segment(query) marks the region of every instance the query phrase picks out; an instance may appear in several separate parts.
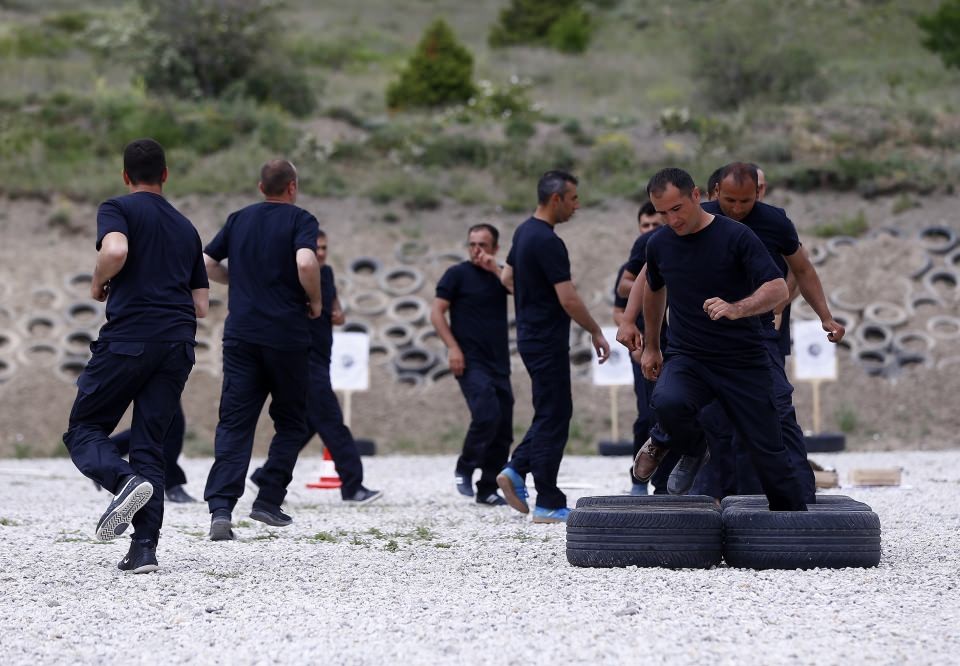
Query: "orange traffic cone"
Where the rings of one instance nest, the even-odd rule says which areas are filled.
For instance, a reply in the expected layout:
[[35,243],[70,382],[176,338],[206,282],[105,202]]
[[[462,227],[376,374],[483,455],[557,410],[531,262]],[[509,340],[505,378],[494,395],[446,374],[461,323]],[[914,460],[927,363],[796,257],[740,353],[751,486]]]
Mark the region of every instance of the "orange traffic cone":
[[336,471],[335,465],[328,448],[324,446],[323,453],[320,478],[317,482],[307,484],[307,488],[328,489],[336,489],[341,487],[342,483],[340,478]]

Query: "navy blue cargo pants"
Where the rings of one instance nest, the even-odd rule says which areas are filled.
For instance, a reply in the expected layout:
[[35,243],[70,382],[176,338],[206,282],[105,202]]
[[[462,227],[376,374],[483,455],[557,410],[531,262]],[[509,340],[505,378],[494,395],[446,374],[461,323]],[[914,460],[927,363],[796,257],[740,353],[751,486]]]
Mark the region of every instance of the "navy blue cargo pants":
[[497,491],[496,477],[507,461],[513,437],[513,410],[514,400],[509,376],[495,374],[486,369],[468,364],[462,376],[457,378],[471,415],[471,421],[464,439],[462,451],[456,463],[456,473],[470,478],[476,468],[481,470],[481,475],[476,484],[478,496],[482,498]]
[[[182,451],[185,433],[185,419],[182,407],[179,403],[170,425],[163,439],[163,454],[165,466],[165,490],[186,484],[186,477],[183,469],[179,466],[178,461]],[[126,430],[109,437],[122,457],[129,454],[132,430]]]

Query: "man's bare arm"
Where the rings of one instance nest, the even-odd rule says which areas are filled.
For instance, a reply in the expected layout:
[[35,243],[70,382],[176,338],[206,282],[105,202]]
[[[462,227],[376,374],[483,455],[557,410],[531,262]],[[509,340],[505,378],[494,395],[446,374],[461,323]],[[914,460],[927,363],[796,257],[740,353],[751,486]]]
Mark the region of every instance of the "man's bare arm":
[[643,288],[643,307],[646,342],[642,348],[641,361],[641,369],[644,376],[651,381],[658,379],[663,366],[663,356],[660,347],[660,333],[666,310],[667,300],[667,289],[663,287],[655,291],[649,288]]
[[579,296],[572,282],[569,280],[553,285],[561,305],[568,315],[579,325],[590,333],[593,345],[601,361],[605,362],[610,352],[609,345],[603,335],[600,327],[591,315]]
[[91,297],[102,302],[107,299],[107,283],[120,272],[125,264],[128,253],[128,238],[121,232],[110,232],[105,235],[101,242],[91,282]]
[[643,267],[639,275],[633,282],[628,297],[628,301],[625,307],[621,321],[618,326],[617,340],[632,352],[643,348],[643,335],[639,330],[635,323],[641,315],[645,290],[646,274],[646,266]]
[[195,313],[197,318],[204,318],[207,316],[209,307],[209,289],[207,288],[192,289],[192,297],[195,308]]
[[320,266],[316,257],[315,251],[305,248],[299,248],[296,254],[296,261],[299,281],[309,299],[310,318],[318,318],[322,311],[321,283]]
[[637,276],[630,271],[624,270],[622,274],[616,290],[617,294],[620,298],[626,298],[628,297],[633,286],[637,279]]
[[828,333],[828,341],[839,342],[843,337],[846,331],[841,324],[835,321],[830,311],[821,282],[815,268],[810,261],[802,246],[798,251],[791,255],[785,257],[791,273],[795,275],[798,288],[801,294],[817,314],[821,321],[823,329]]
[[514,291],[514,279],[513,268],[508,264],[501,269],[500,278],[501,283],[508,292],[512,294]]
[[204,262],[209,280],[222,284],[228,284],[229,280],[228,267],[217,260],[204,253]]
[[430,320],[436,332],[448,349],[448,365],[455,376],[461,376],[465,368],[465,360],[461,349],[447,321],[446,315],[451,303],[445,299],[435,298],[431,308]]
[[[785,280],[781,278],[776,278],[763,284],[751,295],[737,302],[729,303],[717,297],[708,299],[704,302],[703,309],[713,321],[723,318],[734,320],[757,315],[772,311],[776,305],[787,298],[789,292]],[[648,336],[653,334],[648,329]]]

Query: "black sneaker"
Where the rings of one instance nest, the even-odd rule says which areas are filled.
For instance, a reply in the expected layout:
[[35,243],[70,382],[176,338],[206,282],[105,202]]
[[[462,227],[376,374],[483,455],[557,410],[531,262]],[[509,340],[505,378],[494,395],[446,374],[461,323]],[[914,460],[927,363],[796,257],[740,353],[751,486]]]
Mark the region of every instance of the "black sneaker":
[[195,503],[197,500],[188,494],[185,490],[183,485],[178,485],[173,487],[172,487],[165,490],[165,499],[170,502],[177,503]]
[[455,482],[457,491],[462,495],[468,497],[474,497],[474,492],[472,486],[472,475],[468,475],[459,473],[455,473]]
[[686,495],[692,486],[697,475],[704,465],[710,458],[709,448],[707,446],[701,456],[694,456],[682,455],[670,475],[667,484],[667,490],[670,495]]
[[127,554],[118,564],[118,569],[138,574],[152,572],[158,570],[158,562],[156,556],[156,544],[148,540],[139,540],[133,539]]
[[277,506],[268,505],[264,503],[255,503],[249,517],[274,527],[284,527],[290,525],[293,521],[292,517],[286,514]]
[[382,497],[382,491],[368,489],[363,487],[362,487],[351,497],[343,498],[343,501],[353,504],[360,505],[371,503]]
[[477,496],[476,503],[486,506],[507,506],[508,504],[505,499],[495,492],[493,492],[485,496]]
[[232,519],[231,512],[226,509],[218,509],[213,512],[211,519],[210,536],[211,541],[219,541],[234,540],[235,538],[232,528]]
[[140,510],[150,499],[154,491],[153,485],[146,479],[137,475],[130,475],[127,479],[98,522],[96,530],[96,538],[105,541],[116,539],[126,530],[136,512]]

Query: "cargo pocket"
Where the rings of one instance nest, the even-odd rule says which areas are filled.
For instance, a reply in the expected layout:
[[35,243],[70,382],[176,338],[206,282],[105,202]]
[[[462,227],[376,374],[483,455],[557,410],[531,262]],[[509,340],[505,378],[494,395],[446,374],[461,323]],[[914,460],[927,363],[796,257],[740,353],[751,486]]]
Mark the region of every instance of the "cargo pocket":
[[108,346],[108,351],[113,354],[122,356],[133,357],[138,357],[142,355],[144,351],[144,342],[119,342],[110,342]]
[[86,373],[81,373],[77,379],[76,384],[80,392],[86,395],[91,395],[99,388],[100,382],[88,374]]
[[195,347],[193,343],[184,343],[184,352],[188,360],[191,365],[195,365],[196,361],[195,356]]

